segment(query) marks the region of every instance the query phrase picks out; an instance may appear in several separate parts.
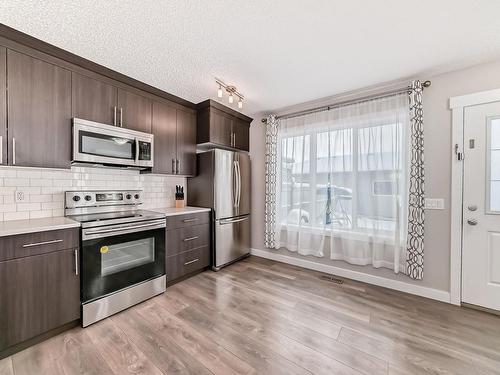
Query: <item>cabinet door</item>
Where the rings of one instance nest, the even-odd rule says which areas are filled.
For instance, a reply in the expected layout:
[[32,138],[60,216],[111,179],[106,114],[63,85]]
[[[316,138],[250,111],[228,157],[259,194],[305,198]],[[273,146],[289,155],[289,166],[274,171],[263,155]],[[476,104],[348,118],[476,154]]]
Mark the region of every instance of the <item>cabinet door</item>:
[[233,147],[245,151],[249,151],[249,124],[237,118],[235,118],[233,122],[233,137],[234,143]]
[[154,163],[153,172],[155,173],[170,174],[175,174],[176,144],[176,109],[163,103],[153,102],[153,112],[152,129],[154,137]]
[[232,118],[228,115],[225,114],[225,113],[214,108],[210,108],[210,142],[229,147],[231,147],[232,121]]
[[117,120],[115,111],[117,104],[117,88],[111,85],[95,79],[72,72],[72,95],[73,117],[84,119],[110,125],[116,125]]
[[79,276],[75,273],[76,261],[74,250],[65,250],[41,255],[0,262],[0,333],[0,351],[10,346],[14,345],[80,318],[80,285]]
[[122,89],[118,89],[118,93],[119,123],[122,127],[144,132],[151,133],[152,125],[152,103],[150,99],[142,96]]
[[179,174],[193,176],[196,174],[196,114],[177,109],[177,158],[179,161]]
[[6,105],[7,101],[6,90],[6,74],[7,70],[6,53],[6,48],[0,46],[0,138],[0,165],[7,165],[7,125],[6,121],[7,117],[7,109]]
[[71,150],[71,72],[65,69],[8,49],[7,56],[8,106],[9,136],[9,150],[12,150],[9,164],[21,166],[65,168],[70,168]]

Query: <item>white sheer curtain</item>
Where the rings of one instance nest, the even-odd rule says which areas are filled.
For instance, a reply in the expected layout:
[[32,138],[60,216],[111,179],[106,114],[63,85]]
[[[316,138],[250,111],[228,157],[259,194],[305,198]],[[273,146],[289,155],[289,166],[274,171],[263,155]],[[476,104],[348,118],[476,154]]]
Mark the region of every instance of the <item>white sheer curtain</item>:
[[347,261],[352,264],[391,268],[396,272],[404,272],[407,223],[407,193],[409,114],[408,94],[403,94],[372,100],[293,118],[281,120],[278,144],[278,174],[276,232],[276,247],[283,247],[301,254]]

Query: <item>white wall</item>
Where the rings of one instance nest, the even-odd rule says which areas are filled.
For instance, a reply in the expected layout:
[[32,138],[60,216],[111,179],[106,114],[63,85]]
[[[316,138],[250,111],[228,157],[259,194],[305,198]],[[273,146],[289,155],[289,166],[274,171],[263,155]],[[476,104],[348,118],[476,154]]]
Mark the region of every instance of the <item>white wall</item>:
[[[413,284],[444,291],[450,291],[450,222],[451,168],[452,149],[451,138],[451,112],[448,107],[449,97],[491,89],[500,88],[500,60],[432,77],[419,77],[432,80],[432,86],[424,91],[425,160],[426,174],[426,194],[428,198],[445,198],[445,210],[426,211],[425,254],[424,280],[418,282],[403,275],[395,275],[392,271],[384,269],[375,269],[369,266],[355,266],[342,262],[321,258],[300,256],[282,249],[278,253],[310,260],[315,262],[334,266]],[[264,125],[260,122],[261,116],[257,115],[250,129],[250,151],[252,158],[252,248],[264,250],[264,166],[265,136]]]
[[[175,185],[185,186],[186,181],[185,177],[177,177],[160,175],[140,174],[139,171],[103,168],[73,167],[69,170],[60,169],[27,168],[9,167],[0,167],[0,221],[59,216],[64,216],[64,192],[70,190],[100,190],[104,189],[117,190],[134,189],[143,190],[144,204],[140,207],[148,209],[174,206]],[[15,194],[16,190],[24,192],[25,200],[21,203],[15,203]]]

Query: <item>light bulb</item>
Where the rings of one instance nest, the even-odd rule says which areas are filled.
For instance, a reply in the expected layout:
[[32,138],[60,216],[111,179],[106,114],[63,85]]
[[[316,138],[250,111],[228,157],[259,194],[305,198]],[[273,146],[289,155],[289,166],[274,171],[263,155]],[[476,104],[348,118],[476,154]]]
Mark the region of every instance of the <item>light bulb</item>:
[[219,90],[218,88],[217,94],[218,98],[222,98],[223,94],[222,88],[220,84],[219,86]]
[[231,92],[228,98],[228,102],[231,104],[232,104],[234,100],[233,95]]
[[238,102],[238,108],[242,109],[241,108],[243,107],[243,103],[241,97]]

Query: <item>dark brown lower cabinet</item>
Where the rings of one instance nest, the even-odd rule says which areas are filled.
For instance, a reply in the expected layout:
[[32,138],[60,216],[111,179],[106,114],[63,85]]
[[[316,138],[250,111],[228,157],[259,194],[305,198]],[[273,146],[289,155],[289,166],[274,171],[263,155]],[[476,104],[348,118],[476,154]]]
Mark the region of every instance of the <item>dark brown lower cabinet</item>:
[[203,270],[210,265],[210,257],[209,246],[204,247],[191,250],[167,258],[167,278],[170,285],[174,281],[192,273]]
[[205,270],[211,264],[211,237],[210,212],[204,212],[202,213],[180,215],[167,218],[166,245],[167,243],[166,272],[168,285],[171,285],[197,272]]
[[77,261],[74,249],[58,251],[0,262],[0,351],[64,325],[80,318],[80,278],[76,271]]

